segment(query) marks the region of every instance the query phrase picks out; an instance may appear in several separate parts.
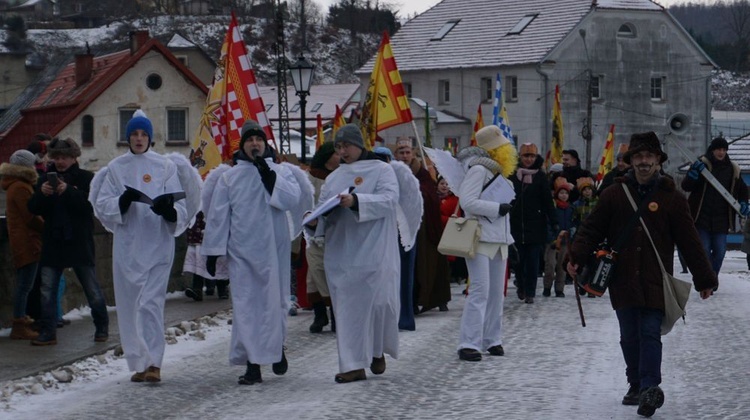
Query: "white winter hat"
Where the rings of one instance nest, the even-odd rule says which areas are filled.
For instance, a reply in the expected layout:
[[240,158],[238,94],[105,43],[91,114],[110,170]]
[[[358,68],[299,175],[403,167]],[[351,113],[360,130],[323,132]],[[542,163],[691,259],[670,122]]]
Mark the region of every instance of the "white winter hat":
[[36,156],[28,150],[22,149],[13,153],[9,159],[9,163],[15,165],[29,167],[33,168],[36,161]]

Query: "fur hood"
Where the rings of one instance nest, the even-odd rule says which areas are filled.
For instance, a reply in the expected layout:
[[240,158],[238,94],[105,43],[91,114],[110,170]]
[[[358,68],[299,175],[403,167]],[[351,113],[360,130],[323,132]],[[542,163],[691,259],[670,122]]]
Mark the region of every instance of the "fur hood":
[[0,166],[0,174],[3,178],[8,177],[14,177],[30,183],[32,186],[35,185],[38,179],[38,174],[35,168],[7,163],[2,163]]

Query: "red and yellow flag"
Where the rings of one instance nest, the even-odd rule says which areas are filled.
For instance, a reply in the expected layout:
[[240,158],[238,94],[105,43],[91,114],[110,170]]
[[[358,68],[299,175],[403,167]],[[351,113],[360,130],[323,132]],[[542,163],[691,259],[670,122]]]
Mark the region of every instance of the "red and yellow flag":
[[257,84],[250,60],[234,14],[232,13],[229,27],[223,43],[212,86],[209,91],[197,131],[191,146],[190,158],[192,165],[198,169],[201,176],[205,177],[209,171],[223,162],[230,162],[233,154],[238,148],[241,137],[240,131],[245,119],[253,119],[260,124],[269,140],[273,140],[273,134]]
[[564,136],[563,125],[560,102],[560,94],[559,85],[555,85],[555,95],[553,108],[552,121],[553,126],[552,131],[551,147],[550,149],[551,153],[550,157],[552,164],[557,163],[562,161],[562,154],[564,142]]
[[470,146],[477,146],[476,138],[476,134],[480,129],[484,127],[484,125],[482,113],[481,104],[478,107],[477,114],[473,128],[473,132],[470,141]]
[[384,31],[373,69],[367,93],[362,110],[362,117],[360,121],[360,125],[366,145],[370,149],[374,146],[377,136],[377,132],[399,124],[410,122],[413,118],[391,47],[388,35]]
[[322,145],[325,141],[324,135],[323,132],[323,127],[322,118],[321,114],[317,114],[317,131],[316,146],[316,150],[318,150]]
[[344,119],[343,114],[339,106],[336,104],[335,110],[335,114],[333,122],[331,136],[331,140],[335,139],[335,136],[338,130],[346,124],[346,120]]
[[608,172],[612,170],[614,162],[614,129],[616,125],[612,124],[609,131],[605,144],[600,162],[599,169],[595,180],[597,183],[601,182],[603,178]]

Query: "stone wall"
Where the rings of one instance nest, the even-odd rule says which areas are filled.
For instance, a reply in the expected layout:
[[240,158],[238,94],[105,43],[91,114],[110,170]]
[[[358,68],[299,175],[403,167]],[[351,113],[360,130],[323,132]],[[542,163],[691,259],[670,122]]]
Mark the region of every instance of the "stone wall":
[[[0,327],[8,327],[12,318],[12,300],[15,284],[15,270],[12,264],[5,217],[0,217]],[[112,278],[112,234],[108,232],[95,219],[95,234],[96,270],[98,279],[106,297],[108,306],[114,306],[115,302]],[[170,292],[183,290],[190,278],[182,275],[182,267],[187,246],[184,234],[176,239],[175,256],[168,288]],[[83,291],[72,269],[66,269],[65,274],[67,286],[63,301],[63,313],[87,304]]]

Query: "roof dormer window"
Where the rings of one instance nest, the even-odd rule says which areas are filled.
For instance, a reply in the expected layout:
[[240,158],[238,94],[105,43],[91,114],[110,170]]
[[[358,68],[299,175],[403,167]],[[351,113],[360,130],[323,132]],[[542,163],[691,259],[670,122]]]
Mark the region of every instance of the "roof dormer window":
[[438,31],[430,40],[433,41],[438,41],[443,39],[460,21],[460,19],[456,19],[454,20],[450,20],[443,25]]
[[636,28],[630,23],[624,23],[626,24],[622,24],[618,30],[617,35],[618,37],[635,38],[637,34],[636,33]]
[[528,14],[521,18],[521,20],[505,35],[516,35],[521,34],[524,29],[538,16],[538,13],[534,14]]

